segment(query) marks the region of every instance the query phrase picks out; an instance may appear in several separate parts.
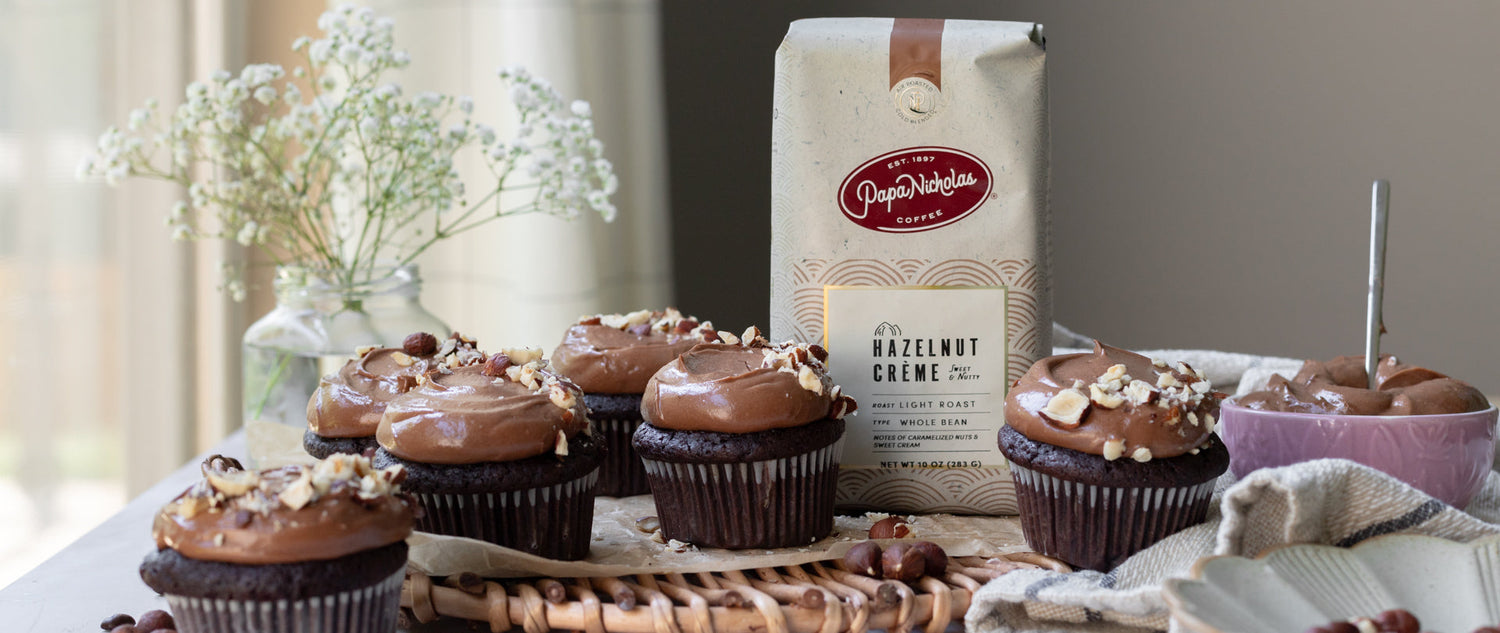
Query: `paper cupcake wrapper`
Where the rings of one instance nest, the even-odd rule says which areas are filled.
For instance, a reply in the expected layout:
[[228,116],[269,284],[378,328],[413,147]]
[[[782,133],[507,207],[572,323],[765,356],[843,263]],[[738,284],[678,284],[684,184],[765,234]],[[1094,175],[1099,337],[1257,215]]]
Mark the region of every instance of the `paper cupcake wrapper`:
[[643,459],[665,537],[698,545],[733,549],[770,548],[805,545],[827,536],[832,530],[834,496],[843,441],[842,437],[833,444],[809,452],[777,459],[743,463],[678,463]]
[[165,596],[180,633],[389,633],[396,630],[402,583],[405,575],[404,568],[375,585],[339,593],[296,600],[277,600],[265,601],[194,597],[169,594]]
[[1027,544],[1035,551],[1063,560],[1076,567],[1107,571],[1131,555],[1171,534],[1205,519],[1214,487],[1214,478],[1199,484],[1171,488],[1099,486],[1069,481],[1031,470],[1012,463],[1010,467],[1015,482],[1021,522]]
[[413,493],[423,507],[423,516],[417,520],[416,529],[427,532],[478,539],[544,557],[559,560],[579,560],[587,555],[590,542],[595,494],[599,474],[596,468],[586,476],[554,485],[507,492],[460,494],[434,493]]
[[643,420],[638,419],[613,419],[595,420],[596,437],[601,437],[608,448],[601,467],[597,495],[618,497],[650,493],[650,489],[645,469],[632,444],[632,436]]

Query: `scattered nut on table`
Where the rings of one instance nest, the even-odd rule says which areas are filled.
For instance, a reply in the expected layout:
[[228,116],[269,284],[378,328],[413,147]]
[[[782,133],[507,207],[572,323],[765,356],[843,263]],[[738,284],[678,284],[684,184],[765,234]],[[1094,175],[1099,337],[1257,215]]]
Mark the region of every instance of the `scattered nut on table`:
[[905,517],[897,516],[891,516],[873,523],[868,532],[868,538],[875,539],[905,538],[911,535],[912,530]]

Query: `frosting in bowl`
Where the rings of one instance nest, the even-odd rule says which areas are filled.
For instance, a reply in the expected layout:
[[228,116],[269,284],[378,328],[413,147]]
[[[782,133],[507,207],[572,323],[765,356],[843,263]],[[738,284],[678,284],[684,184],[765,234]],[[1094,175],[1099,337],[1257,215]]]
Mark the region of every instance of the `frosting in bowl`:
[[657,371],[644,390],[641,407],[644,420],[659,428],[683,431],[710,431],[728,433],[747,433],[798,426],[826,418],[840,419],[855,410],[855,403],[828,377],[824,363],[827,354],[820,346],[803,346],[790,343],[769,344],[753,326],[741,338],[722,331],[712,337],[721,342],[697,344]]
[[1339,356],[1329,361],[1307,360],[1292,380],[1273,375],[1265,390],[1248,393],[1235,399],[1239,405],[1255,410],[1354,415],[1424,415],[1483,411],[1491,406],[1480,391],[1466,383],[1431,370],[1402,362],[1393,355],[1382,355],[1376,371],[1377,388],[1368,390],[1367,373],[1364,366],[1364,356]]
[[152,533],[158,549],[171,548],[187,558],[241,564],[270,564],[332,559],[400,542],[413,532],[414,506],[399,492],[405,473],[402,467],[374,469],[366,457],[338,453],[313,465],[296,465],[258,472],[243,469],[236,460],[215,455],[201,465],[205,478],[164,506],[154,518]]
[[424,375],[417,386],[392,400],[386,408],[375,436],[383,449],[405,460],[434,464],[465,464],[516,460],[555,451],[565,455],[568,439],[590,427],[586,408],[582,402],[582,391],[574,384],[552,372],[538,350],[506,350],[491,356],[484,365],[475,365]]
[[626,314],[597,315],[583,318],[570,327],[551,358],[553,368],[580,386],[585,392],[607,394],[642,393],[652,375],[659,369],[693,346],[704,341],[704,331],[713,331],[711,323],[684,316],[673,307],[662,311],[639,311]]
[[485,356],[475,348],[474,342],[456,333],[440,343],[428,333],[416,333],[406,338],[411,343],[399,348],[366,348],[336,372],[323,377],[307,407],[306,414],[310,430],[317,435],[332,438],[367,437],[374,436],[386,406],[392,399],[416,386],[418,377],[438,370],[439,366],[452,368],[484,362]]
[[1202,373],[1181,362],[1173,364],[1096,342],[1093,352],[1052,356],[1036,362],[1008,392],[1005,408],[1006,424],[1033,440],[1115,460],[1124,457],[1141,461],[1179,456],[1202,448],[1215,429],[1221,394],[1214,392]]

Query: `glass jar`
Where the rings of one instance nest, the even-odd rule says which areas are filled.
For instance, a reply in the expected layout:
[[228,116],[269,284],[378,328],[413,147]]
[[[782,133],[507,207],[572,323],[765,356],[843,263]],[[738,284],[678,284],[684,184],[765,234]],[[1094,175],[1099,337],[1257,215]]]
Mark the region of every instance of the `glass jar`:
[[274,422],[297,427],[306,427],[306,407],[322,376],[340,369],[361,346],[399,346],[406,336],[414,332],[430,332],[442,339],[449,335],[450,328],[420,304],[421,281],[416,264],[379,269],[370,281],[347,284],[326,270],[289,266],[277,267],[274,283],[276,307],[249,327],[242,340],[243,370],[243,420],[247,426],[254,422]]

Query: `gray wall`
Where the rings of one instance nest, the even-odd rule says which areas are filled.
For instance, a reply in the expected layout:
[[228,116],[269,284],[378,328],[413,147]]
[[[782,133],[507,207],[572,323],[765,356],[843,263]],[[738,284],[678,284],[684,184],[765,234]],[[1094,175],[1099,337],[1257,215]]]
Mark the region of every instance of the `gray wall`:
[[1500,236],[1500,44],[1500,2],[1303,1],[1199,2],[1191,0],[1055,2],[768,1],[731,3],[665,0],[663,10],[677,296],[682,308],[734,328],[767,322],[770,109],[773,55],[789,21],[802,17],[866,15],[1024,20],[1046,24],[1051,105],[1053,252],[1056,320],[1075,330],[1127,348],[1205,348],[1298,357],[1362,353],[1370,181],[1381,176],[1392,181],[1392,211],[1387,268],[1384,349],[1500,394],[1500,371],[1492,357],[1500,318],[1500,279],[1493,250]]

